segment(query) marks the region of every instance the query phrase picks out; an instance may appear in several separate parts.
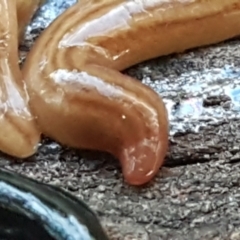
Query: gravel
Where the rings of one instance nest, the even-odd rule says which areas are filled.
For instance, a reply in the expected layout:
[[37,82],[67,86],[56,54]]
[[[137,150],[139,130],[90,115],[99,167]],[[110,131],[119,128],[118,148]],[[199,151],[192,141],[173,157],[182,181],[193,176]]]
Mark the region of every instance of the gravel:
[[[1,166],[21,173],[32,178],[66,189],[70,192],[86,202],[98,215],[103,225],[111,239],[123,239],[156,240],[160,239],[189,240],[220,240],[224,239],[233,240],[240,239],[240,145],[240,121],[239,100],[240,92],[239,88],[240,78],[240,40],[235,39],[217,45],[189,51],[183,54],[178,54],[160,58],[145,62],[126,70],[125,73],[137,78],[145,84],[150,86],[163,97],[169,112],[171,128],[169,139],[170,148],[164,166],[154,180],[146,186],[138,188],[127,185],[123,180],[120,166],[118,161],[107,154],[98,152],[69,149],[47,138],[44,138],[37,154],[24,163],[3,155],[0,159]],[[75,1],[49,0],[47,4],[36,16],[28,30],[25,41],[20,48],[22,60],[38,34],[59,14]]]

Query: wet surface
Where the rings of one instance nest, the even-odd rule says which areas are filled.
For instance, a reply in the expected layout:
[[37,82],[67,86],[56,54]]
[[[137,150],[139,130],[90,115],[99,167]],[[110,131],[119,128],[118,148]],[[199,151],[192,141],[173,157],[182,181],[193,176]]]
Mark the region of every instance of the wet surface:
[[[221,52],[216,52],[221,47],[223,51],[228,45],[233,51],[237,48],[238,40],[232,41],[225,44],[219,44],[217,46],[199,49],[195,49],[188,53],[165,57],[149,61],[145,65],[141,64],[134,69],[141,69],[143,82],[151,87],[162,96],[166,104],[169,114],[171,130],[170,135],[180,132],[194,131],[198,132],[199,128],[204,127],[210,124],[216,124],[228,119],[234,119],[240,116],[239,100],[240,94],[240,69],[238,61],[239,50],[236,54],[236,59],[232,56],[225,56],[225,61],[221,57]],[[218,57],[223,61],[219,67]],[[210,61],[203,62],[204,60],[213,57]],[[157,69],[157,72],[153,71],[153,67]],[[233,60],[230,65],[229,58]],[[228,54],[232,54],[230,49]]]
[[[240,84],[240,40],[236,39],[216,45],[199,49],[195,49],[182,54],[173,55],[156,59],[142,63],[125,71],[151,87],[162,96],[168,109],[171,129],[170,134],[170,148],[165,165],[156,179],[145,187],[140,189],[131,187],[123,182],[119,163],[110,156],[104,154],[68,149],[48,139],[44,139],[37,155],[33,157],[24,163],[10,163],[3,157],[0,164],[33,178],[65,188],[88,203],[99,215],[102,222],[113,239],[208,239],[240,239],[240,192],[239,188],[240,176]],[[28,29],[25,42],[20,47],[22,60],[38,35],[54,18],[75,1],[50,1],[44,6]]]

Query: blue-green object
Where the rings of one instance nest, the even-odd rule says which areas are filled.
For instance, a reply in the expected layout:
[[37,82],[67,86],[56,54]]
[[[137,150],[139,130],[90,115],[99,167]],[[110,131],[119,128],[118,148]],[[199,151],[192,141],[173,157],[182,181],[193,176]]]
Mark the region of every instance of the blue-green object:
[[3,169],[0,169],[0,240],[11,240],[109,240],[100,223],[95,213],[82,201],[65,191],[57,187],[39,182],[14,172]]

